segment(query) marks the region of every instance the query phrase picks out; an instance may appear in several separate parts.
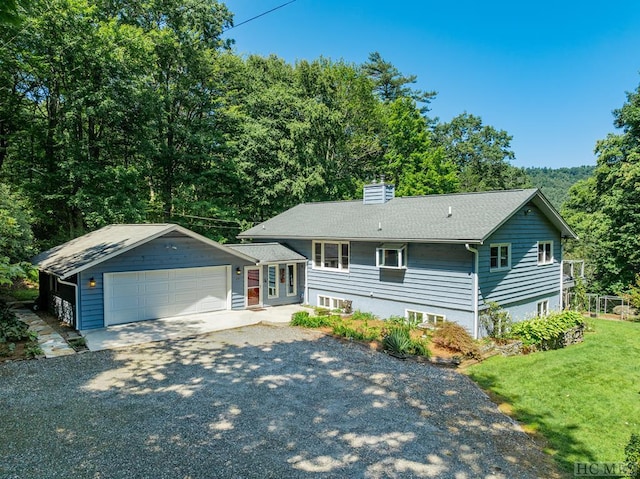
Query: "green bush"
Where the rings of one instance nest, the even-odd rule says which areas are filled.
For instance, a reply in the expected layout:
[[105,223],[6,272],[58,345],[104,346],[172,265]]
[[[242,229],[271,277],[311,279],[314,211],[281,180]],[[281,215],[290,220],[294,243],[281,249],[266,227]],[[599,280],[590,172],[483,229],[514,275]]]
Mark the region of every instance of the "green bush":
[[354,311],[351,317],[352,320],[374,320],[379,319],[373,313],[360,311],[361,310],[357,310],[355,311]]
[[29,338],[28,325],[20,321],[4,302],[0,302],[0,342],[12,342]]
[[427,357],[431,357],[431,353],[428,347],[428,341],[425,339],[412,339],[410,333],[411,329],[408,325],[396,324],[388,329],[382,340],[384,349],[392,352],[396,354],[408,354]]
[[332,326],[339,318],[338,316],[329,316],[325,315],[317,316],[310,316],[309,312],[305,311],[298,311],[300,312],[293,313],[291,322],[290,324],[294,326],[298,326],[310,328],[315,328],[328,326]]
[[408,353],[411,346],[411,341],[409,329],[406,327],[400,325],[389,328],[382,341],[384,349],[396,354],[404,354]]
[[434,330],[432,340],[435,344],[450,351],[461,353],[464,357],[476,358],[480,356],[479,348],[475,340],[471,337],[466,329],[462,326],[456,323],[445,321]]
[[487,302],[487,308],[480,314],[479,321],[489,337],[494,338],[502,338],[508,335],[512,325],[512,322],[508,312],[501,308],[497,302]]
[[625,449],[625,460],[628,465],[631,479],[640,479],[640,435],[636,434],[631,434],[630,440]]
[[516,323],[512,325],[510,337],[521,340],[526,346],[539,346],[546,342],[547,343],[557,341],[563,334],[576,326],[585,324],[582,317],[578,312],[572,311],[565,311],[552,314],[545,317],[540,317]]

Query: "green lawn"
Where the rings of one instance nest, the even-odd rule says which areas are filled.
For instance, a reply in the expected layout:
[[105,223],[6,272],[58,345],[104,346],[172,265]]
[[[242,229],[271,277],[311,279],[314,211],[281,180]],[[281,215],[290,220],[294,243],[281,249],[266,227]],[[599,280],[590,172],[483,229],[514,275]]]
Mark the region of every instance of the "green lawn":
[[563,468],[572,472],[574,462],[611,462],[624,460],[624,448],[629,441],[632,432],[640,433],[640,323],[633,323],[591,319],[595,332],[586,333],[584,343],[558,350],[513,357],[494,357],[467,370],[468,374],[485,389],[494,393],[511,405],[515,418],[526,426],[542,434],[548,443],[548,452],[553,454]]

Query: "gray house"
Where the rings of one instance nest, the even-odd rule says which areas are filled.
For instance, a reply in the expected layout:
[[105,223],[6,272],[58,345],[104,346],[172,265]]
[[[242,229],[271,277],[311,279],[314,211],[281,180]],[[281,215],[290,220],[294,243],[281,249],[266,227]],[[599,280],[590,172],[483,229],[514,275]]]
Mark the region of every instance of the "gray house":
[[516,320],[532,317],[561,307],[562,279],[562,243],[564,239],[577,237],[539,190],[534,189],[394,198],[394,186],[383,183],[365,185],[363,200],[301,204],[242,233],[239,238],[262,242],[277,242],[307,258],[306,274],[298,276],[304,290],[304,301],[312,305],[330,308],[342,308],[350,300],[353,308],[371,312],[383,317],[399,315],[425,322],[454,321],[464,326],[476,336],[480,335],[479,314],[489,302],[497,302]]
[[281,245],[266,244],[232,248],[220,244],[185,228],[172,224],[137,224],[133,225],[109,225],[40,254],[32,260],[40,271],[40,307],[48,309],[79,330],[95,329],[124,323],[220,310],[291,303],[299,303],[301,291],[298,281],[305,258]]

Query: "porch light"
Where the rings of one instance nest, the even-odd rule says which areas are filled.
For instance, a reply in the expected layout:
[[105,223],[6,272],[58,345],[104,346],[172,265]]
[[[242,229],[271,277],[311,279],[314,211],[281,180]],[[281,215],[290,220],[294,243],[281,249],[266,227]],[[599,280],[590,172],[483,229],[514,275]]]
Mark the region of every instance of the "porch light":
[[93,288],[94,287],[96,286],[96,281],[94,277],[91,277],[89,280],[89,287]]
[[239,275],[237,276],[241,275],[241,268],[239,267],[237,267],[235,271],[236,275]]

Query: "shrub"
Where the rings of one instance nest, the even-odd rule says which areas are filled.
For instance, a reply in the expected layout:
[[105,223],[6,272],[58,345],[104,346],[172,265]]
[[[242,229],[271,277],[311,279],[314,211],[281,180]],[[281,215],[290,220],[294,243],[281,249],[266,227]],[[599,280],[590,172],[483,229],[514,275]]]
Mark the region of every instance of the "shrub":
[[508,312],[502,309],[497,302],[488,302],[487,304],[488,308],[481,313],[479,319],[482,326],[490,338],[503,338],[508,334],[512,326],[512,322]]
[[23,340],[29,338],[28,325],[18,320],[14,313],[7,307],[6,303],[0,301],[0,342],[10,342]]
[[456,323],[445,321],[434,330],[432,340],[435,344],[450,351],[461,353],[464,357],[476,358],[480,356],[479,348],[475,340],[469,334],[465,328]]
[[372,320],[379,319],[373,313],[360,311],[361,310],[357,310],[355,311],[354,311],[351,317],[352,320]]
[[410,333],[411,328],[407,325],[400,325],[396,324],[388,329],[382,340],[384,349],[397,354],[407,354],[430,357],[431,353],[428,347],[428,341],[424,339],[412,339]]
[[630,440],[625,449],[625,461],[627,462],[630,475],[629,477],[632,479],[640,479],[640,435],[636,434],[631,434]]
[[363,340],[364,336],[363,332],[356,329],[342,322],[339,322],[333,325],[333,333],[337,335],[348,339],[359,340]]
[[315,328],[327,326],[332,326],[339,317],[333,316],[327,316],[323,315],[319,316],[310,316],[309,312],[305,311],[298,311],[300,312],[293,313],[291,322],[290,324],[294,326],[300,326],[310,328]]
[[394,326],[389,328],[382,341],[384,349],[397,354],[403,354],[408,353],[411,346],[411,341],[409,329],[403,326]]
[[512,327],[510,337],[521,340],[525,345],[532,346],[539,346],[545,343],[550,343],[556,341],[568,331],[576,326],[584,324],[582,316],[578,313],[574,311],[565,311],[544,317],[540,317],[516,323]]

